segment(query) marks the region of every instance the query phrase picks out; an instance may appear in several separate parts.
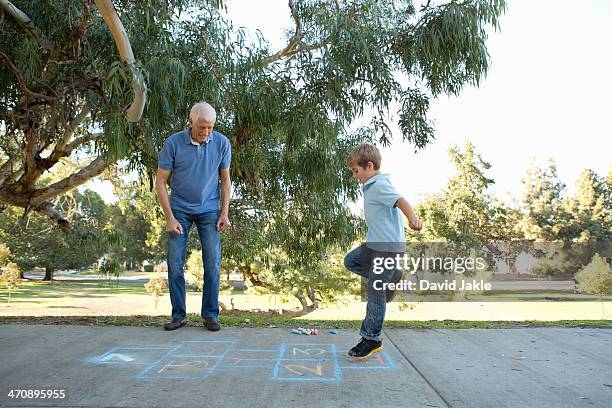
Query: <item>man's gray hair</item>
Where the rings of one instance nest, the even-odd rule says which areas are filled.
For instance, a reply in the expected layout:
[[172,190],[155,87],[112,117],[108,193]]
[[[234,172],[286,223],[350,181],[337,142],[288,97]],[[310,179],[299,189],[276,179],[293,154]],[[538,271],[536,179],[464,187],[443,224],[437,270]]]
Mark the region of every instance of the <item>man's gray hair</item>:
[[192,123],[196,121],[199,117],[207,121],[214,122],[216,121],[216,111],[211,105],[206,102],[198,102],[192,106],[189,117]]

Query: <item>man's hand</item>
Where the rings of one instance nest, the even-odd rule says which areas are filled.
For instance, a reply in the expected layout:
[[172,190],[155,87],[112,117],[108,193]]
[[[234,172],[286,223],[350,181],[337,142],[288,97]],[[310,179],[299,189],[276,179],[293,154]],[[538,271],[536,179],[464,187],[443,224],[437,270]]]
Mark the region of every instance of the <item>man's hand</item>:
[[231,224],[227,215],[223,214],[221,214],[218,219],[216,226],[217,230],[219,231],[223,231],[228,229],[231,225]]
[[422,229],[422,222],[417,218],[413,218],[415,219],[409,219],[409,227],[414,230],[419,231]]
[[180,223],[175,219],[166,222],[165,231],[169,233],[174,234],[182,235],[183,233],[183,229]]

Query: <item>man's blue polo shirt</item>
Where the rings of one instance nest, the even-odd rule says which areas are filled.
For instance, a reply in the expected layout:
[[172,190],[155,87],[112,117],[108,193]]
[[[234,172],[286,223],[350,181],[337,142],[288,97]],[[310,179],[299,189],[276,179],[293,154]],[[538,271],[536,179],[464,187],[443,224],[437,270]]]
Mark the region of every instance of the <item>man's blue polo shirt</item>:
[[371,249],[383,252],[405,252],[405,241],[403,221],[403,215],[399,209],[394,204],[402,197],[396,190],[391,183],[390,174],[379,174],[372,177],[365,182],[362,187],[364,198],[364,214],[366,222],[368,228],[366,240],[366,246]]
[[220,170],[229,168],[231,160],[231,146],[228,138],[219,132],[213,131],[206,142],[199,145],[192,141],[189,128],[169,136],[158,156],[158,167],[164,170],[172,171],[171,180],[171,190],[170,204],[171,208],[189,213],[196,214],[219,209],[220,189]]

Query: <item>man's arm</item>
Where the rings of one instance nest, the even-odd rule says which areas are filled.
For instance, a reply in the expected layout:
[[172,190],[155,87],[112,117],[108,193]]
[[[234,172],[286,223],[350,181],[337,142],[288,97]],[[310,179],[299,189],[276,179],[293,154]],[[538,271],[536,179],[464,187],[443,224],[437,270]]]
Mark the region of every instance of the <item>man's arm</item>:
[[167,183],[171,173],[171,171],[158,168],[156,175],[155,184],[157,196],[163,210],[166,221],[165,231],[171,233],[180,234],[184,233],[182,227],[175,218],[171,210],[167,188]]
[[220,215],[217,224],[217,229],[221,231],[225,230],[230,227],[231,224],[229,220],[229,204],[231,192],[231,185],[230,172],[229,168],[225,169],[220,169],[220,176],[221,184],[220,188],[221,202],[221,206]]
[[418,231],[422,229],[422,224],[418,217],[411,206],[407,200],[402,197],[396,201],[395,206],[399,208],[409,221],[409,227],[414,230]]

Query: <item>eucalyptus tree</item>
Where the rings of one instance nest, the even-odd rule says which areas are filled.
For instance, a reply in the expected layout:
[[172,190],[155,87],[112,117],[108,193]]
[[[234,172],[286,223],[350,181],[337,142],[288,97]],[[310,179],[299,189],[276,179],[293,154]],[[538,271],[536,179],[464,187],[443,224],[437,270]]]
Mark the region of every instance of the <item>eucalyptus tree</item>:
[[[180,102],[182,70],[178,61],[172,58],[173,9],[168,9],[166,1],[55,0],[41,2],[1,0],[0,8],[0,204],[21,207],[28,213],[33,210],[49,216],[66,230],[70,227],[64,215],[51,204],[54,198],[69,191],[101,173],[116,160],[126,158],[136,164],[143,152],[155,150],[152,135],[163,132],[176,124],[175,110]],[[40,183],[42,175],[53,171],[64,161],[77,161],[80,167],[64,178],[48,185]],[[188,1],[173,1],[174,9],[180,10]],[[135,60],[134,48],[139,59]]]
[[[396,117],[404,139],[419,149],[432,140],[434,129],[427,117],[430,99],[442,94],[458,94],[464,85],[477,85],[487,71],[486,26],[498,27],[498,19],[506,5],[501,1],[466,1],[416,8],[412,2],[362,0],[358,1],[289,1],[289,8],[294,26],[289,32],[286,46],[272,51],[260,34],[252,40],[244,31],[236,30],[215,11],[206,8],[193,18],[204,23],[191,25],[181,37],[188,45],[180,48],[190,52],[180,60],[208,68],[194,78],[191,99],[204,98],[219,109],[217,127],[230,138],[233,146],[233,175],[235,194],[231,207],[235,226],[224,246],[251,279],[265,285],[264,273],[256,276],[253,261],[278,265],[265,254],[270,252],[290,261],[282,271],[296,270],[302,275],[315,274],[321,262],[329,259],[329,249],[351,245],[362,225],[347,210],[346,204],[359,196],[358,186],[344,167],[348,150],[358,142],[371,141],[388,144],[391,139],[388,124],[392,116]],[[299,286],[286,284],[299,297],[306,293],[314,303],[317,295],[311,292],[312,285]],[[357,129],[352,126],[358,120],[367,124]]]
[[[190,104],[205,99],[218,110],[217,128],[231,139],[233,150],[232,176],[235,191],[230,210],[236,227],[225,241],[225,254],[248,272],[250,263],[264,261],[266,249],[288,258],[291,268],[307,273],[327,258],[330,248],[345,247],[354,241],[361,224],[348,210],[346,205],[360,194],[344,164],[350,147],[366,140],[390,144],[390,120],[398,121],[403,139],[420,149],[433,139],[434,129],[427,115],[431,99],[443,94],[458,94],[465,85],[477,86],[488,71],[487,29],[498,29],[500,16],[505,10],[505,0],[465,0],[415,6],[412,1],[343,0],[289,0],[286,11],[292,20],[285,46],[274,50],[260,32],[252,33],[233,26],[222,1],[184,0],[113,0],[117,19],[104,19],[90,0],[31,2],[13,1],[29,17],[27,22],[5,17],[1,43],[5,68],[0,71],[3,131],[0,178],[0,202],[46,212],[45,199],[61,193],[94,176],[113,161],[123,158],[149,176],[155,169],[155,152],[168,135],[184,126]],[[57,185],[35,188],[32,178],[78,148],[96,157],[90,164]],[[136,62],[117,53],[108,27],[124,25]],[[124,113],[125,107],[135,105],[147,88],[147,103],[140,121]],[[366,123],[357,129],[356,120]]]

